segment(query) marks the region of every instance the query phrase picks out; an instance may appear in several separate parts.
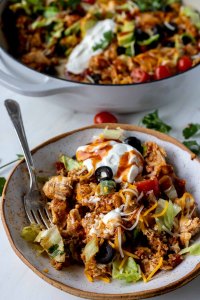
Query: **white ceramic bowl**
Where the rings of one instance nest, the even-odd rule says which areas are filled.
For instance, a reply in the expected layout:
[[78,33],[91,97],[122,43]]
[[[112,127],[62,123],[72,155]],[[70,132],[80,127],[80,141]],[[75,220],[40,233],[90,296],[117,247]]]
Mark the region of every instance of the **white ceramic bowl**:
[[[33,70],[27,67],[10,56],[7,52],[7,48],[2,30],[1,17],[8,0],[2,0],[0,3],[0,55],[1,61],[8,72],[0,71],[0,84],[1,84],[18,93],[34,97],[42,96],[48,98],[48,100],[55,99],[56,94],[56,101],[65,103],[67,107],[86,112],[95,112],[105,110],[110,110],[114,112],[127,113],[147,110],[157,108],[163,105],[170,104],[172,105],[175,100],[183,102],[191,98],[191,94],[196,94],[199,90],[200,65],[197,66],[185,72],[166,79],[148,83],[124,85],[101,85],[77,83],[48,76]],[[184,3],[192,6],[200,11],[200,0],[185,0]]]
[[[49,259],[42,256],[36,256],[36,254],[29,244],[20,237],[20,232],[23,226],[28,224],[23,205],[23,196],[26,192],[29,186],[29,179],[26,170],[25,162],[20,162],[15,168],[11,174],[6,184],[4,191],[2,205],[2,218],[10,243],[16,254],[20,257],[23,262],[42,278],[51,284],[69,293],[82,297],[93,299],[138,299],[150,297],[168,292],[181,286],[195,278],[200,272],[200,256],[187,256],[185,260],[172,271],[162,272],[157,275],[148,283],[139,282],[135,284],[126,284],[115,279],[110,285],[100,281],[92,283],[88,282],[83,273],[83,268],[76,266],[70,267],[58,272],[49,264]],[[129,125],[121,125],[119,126],[127,131],[126,135],[133,135],[144,141],[150,140],[154,141],[166,149],[170,163],[174,165],[179,177],[186,179],[187,183],[187,190],[191,192],[200,206],[200,163],[190,151],[174,139],[163,134],[150,130]],[[73,156],[78,146],[91,141],[92,136],[100,133],[105,125],[96,125],[89,127],[80,129],[54,138],[37,147],[33,152],[33,156],[36,168],[40,176],[45,175],[51,175],[55,174],[54,165],[58,157],[62,153],[66,153],[70,156]],[[49,273],[45,273],[43,269],[49,269]],[[112,129],[118,125],[110,125]],[[197,241],[200,241],[200,237],[197,237]]]

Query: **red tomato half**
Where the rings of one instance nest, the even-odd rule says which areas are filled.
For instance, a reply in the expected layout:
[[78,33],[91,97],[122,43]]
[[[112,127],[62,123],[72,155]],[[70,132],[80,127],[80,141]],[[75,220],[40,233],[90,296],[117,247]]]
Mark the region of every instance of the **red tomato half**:
[[179,59],[178,64],[178,68],[179,72],[183,72],[191,68],[192,66],[192,61],[190,57],[186,56],[183,56]]
[[161,193],[160,192],[159,183],[157,179],[153,179],[155,180],[146,180],[134,183],[134,186],[135,184],[137,188],[140,193],[143,192],[145,195],[148,192],[153,191],[156,197],[157,196]]
[[150,80],[150,75],[146,72],[139,68],[135,68],[137,69],[133,69],[132,73],[131,71],[131,76],[133,80],[134,83],[142,83],[146,82]]
[[171,76],[171,75],[170,71],[168,67],[163,65],[164,66],[160,66],[156,68],[155,73],[155,79],[158,80],[166,78]]
[[108,123],[118,123],[118,121],[116,117],[112,114],[108,112],[101,112],[97,114],[96,114],[94,118],[94,122],[95,124]]

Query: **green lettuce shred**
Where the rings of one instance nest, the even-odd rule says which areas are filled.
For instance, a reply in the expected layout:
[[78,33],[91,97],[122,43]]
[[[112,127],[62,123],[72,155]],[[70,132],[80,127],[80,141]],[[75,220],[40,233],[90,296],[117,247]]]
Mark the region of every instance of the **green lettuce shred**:
[[98,243],[98,239],[96,236],[88,242],[85,247],[83,251],[83,256],[85,257],[85,261],[87,262],[89,261],[98,253],[99,249]]
[[64,244],[63,240],[57,226],[55,224],[54,226],[46,230],[43,230],[39,232],[34,241],[40,244],[42,248],[46,251],[50,258],[55,260],[57,262],[63,262],[65,261],[65,257]]
[[191,22],[199,29],[200,29],[200,15],[198,11],[197,11],[193,8],[189,6],[183,6],[181,9],[181,13],[189,18],[190,18]]
[[72,158],[65,155],[63,155],[61,156],[59,161],[63,163],[65,167],[66,171],[69,171],[80,168],[81,165],[83,165],[79,162],[73,159]]
[[[169,231],[171,231],[173,226],[174,220],[174,219],[178,214],[181,210],[181,207],[177,205],[170,200],[169,201],[168,207],[166,211],[166,212],[163,216],[156,218],[156,222],[160,230]],[[158,201],[158,205],[155,214],[156,214],[160,213],[165,207],[167,200],[159,199]]]
[[125,280],[127,283],[136,282],[141,279],[141,273],[140,266],[136,263],[132,257],[129,257],[121,270],[119,268],[121,261],[118,259],[117,259],[113,261],[112,278],[114,279]]
[[21,237],[25,240],[29,242],[34,242],[36,238],[40,232],[41,230],[41,226],[37,224],[32,224],[29,226],[27,226],[22,229],[21,233]]
[[102,134],[102,137],[108,140],[118,140],[123,141],[124,137],[124,130],[120,128],[115,129],[111,129],[105,128]]
[[196,256],[200,255],[200,243],[196,243],[198,244],[195,244],[189,247],[187,247],[183,249],[179,252],[180,255],[184,254],[189,253],[192,255]]

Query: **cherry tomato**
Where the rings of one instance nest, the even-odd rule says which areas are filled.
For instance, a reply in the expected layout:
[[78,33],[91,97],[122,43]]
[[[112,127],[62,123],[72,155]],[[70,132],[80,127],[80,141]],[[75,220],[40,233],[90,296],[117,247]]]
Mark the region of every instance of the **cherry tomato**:
[[191,68],[192,66],[192,61],[190,57],[186,56],[183,56],[179,59],[178,64],[178,68],[179,72],[183,72]]
[[97,1],[95,0],[82,0],[82,2],[89,4],[93,4]]
[[131,72],[131,76],[132,78],[134,83],[141,83],[146,82],[150,80],[150,75],[141,69],[140,68],[136,68]]
[[155,73],[155,79],[158,80],[166,78],[171,76],[171,75],[170,71],[168,67],[163,65],[164,66],[160,66],[156,68]]
[[95,124],[108,123],[118,123],[118,121],[116,117],[110,113],[108,112],[101,112],[97,114],[96,114],[94,118],[94,122]]
[[146,180],[134,183],[136,186],[139,193],[143,192],[145,194],[148,192],[153,191],[156,197],[157,196],[161,193],[160,192],[159,183],[157,179],[152,179],[154,180]]

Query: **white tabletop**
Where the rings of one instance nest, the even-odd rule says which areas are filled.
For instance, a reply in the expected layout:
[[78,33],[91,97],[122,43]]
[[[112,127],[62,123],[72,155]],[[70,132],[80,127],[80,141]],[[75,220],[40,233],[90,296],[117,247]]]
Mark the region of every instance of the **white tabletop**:
[[[17,153],[21,153],[20,147],[10,121],[6,113],[4,106],[4,99],[10,98],[16,100],[20,103],[21,107],[26,131],[30,147],[31,149],[44,141],[56,135],[79,127],[88,125],[93,123],[93,115],[75,112],[68,110],[66,102],[66,107],[56,105],[56,101],[51,102],[47,99],[35,98],[28,98],[24,96],[18,95],[2,87],[0,87],[0,155],[0,165],[15,159]],[[1,222],[0,223],[0,299],[5,300],[36,300],[75,300],[81,299],[65,293],[51,286],[35,275],[15,254],[11,248]],[[200,98],[198,95],[191,95],[191,99],[188,99],[187,103],[182,103],[181,99],[175,102],[173,106],[160,108],[159,113],[163,120],[171,124],[173,127],[172,135],[181,139],[181,129],[187,124],[191,122],[200,122]],[[191,283],[171,293],[155,298],[158,300],[174,300],[178,298],[183,300],[187,299],[196,300],[200,298],[200,279],[197,278]],[[137,124],[145,113],[137,113],[139,114],[122,115],[117,117],[121,123]],[[0,171],[0,177],[7,177],[13,166]]]

